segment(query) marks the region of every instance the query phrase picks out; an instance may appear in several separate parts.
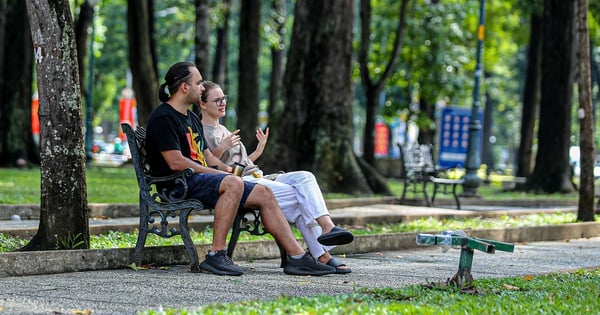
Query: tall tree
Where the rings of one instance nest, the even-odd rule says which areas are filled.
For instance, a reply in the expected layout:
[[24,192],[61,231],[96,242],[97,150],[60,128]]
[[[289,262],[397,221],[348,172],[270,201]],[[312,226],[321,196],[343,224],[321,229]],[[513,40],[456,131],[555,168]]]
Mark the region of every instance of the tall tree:
[[258,58],[260,38],[260,19],[261,1],[257,0],[242,0],[239,32],[240,40],[238,67],[238,79],[237,122],[237,127],[240,131],[241,138],[246,142],[249,147],[255,147],[257,140],[255,136],[255,130],[258,125],[259,92],[258,75]]
[[196,20],[195,43],[195,63],[203,76],[208,76],[210,67],[210,50],[209,37],[210,33],[209,8],[209,0],[196,0],[195,3]]
[[595,195],[594,182],[594,169],[595,159],[594,136],[594,124],[592,108],[591,83],[590,56],[588,22],[588,0],[578,0],[577,5],[577,26],[579,61],[578,85],[579,105],[578,116],[580,127],[580,165],[581,165],[579,194],[578,213],[577,219],[583,221],[595,221],[594,206],[594,199]]
[[533,8],[530,15],[529,41],[527,55],[527,62],[525,78],[525,83],[523,91],[521,123],[520,132],[521,137],[517,154],[517,176],[522,177],[528,177],[532,171],[534,132],[534,127],[538,114],[540,98],[541,78],[541,72],[542,32],[542,4]]
[[296,2],[293,29],[284,78],[283,91],[284,109],[276,127],[272,131],[275,146],[270,146],[274,155],[269,164],[277,170],[298,169],[306,169],[314,172],[324,191],[358,194],[368,194],[372,191],[359,165],[359,161],[353,152],[352,85],[351,79],[352,59],[352,34],[354,9],[352,0],[335,1],[301,0]]
[[32,60],[33,53],[25,3],[20,0],[0,1],[0,98],[3,102],[0,102],[0,166],[22,166],[26,160],[39,163],[38,151],[33,140],[30,121],[28,118],[31,114],[31,106],[32,90],[31,86],[33,69]]
[[41,140],[41,194],[40,221],[37,233],[23,250],[44,250],[82,248],[89,248],[89,211],[87,203],[84,139],[83,134],[83,120],[74,28],[68,0],[26,0],[35,55],[40,104]]
[[285,0],[272,0],[271,5],[271,24],[272,22],[275,35],[271,44],[271,61],[272,67],[270,77],[270,82],[268,94],[269,96],[269,104],[266,112],[271,116],[274,115],[275,107],[279,99],[284,70],[285,40],[285,32],[286,10]]
[[359,60],[361,81],[364,87],[366,103],[366,118],[363,147],[363,157],[367,163],[373,165],[375,160],[374,153],[374,137],[375,123],[377,111],[377,101],[380,93],[387,79],[395,69],[402,43],[402,39],[405,23],[406,25],[406,10],[409,0],[402,0],[398,13],[398,22],[395,31],[391,54],[380,77],[376,79],[371,77],[369,65],[369,52],[372,37],[371,24],[372,13],[370,0],[361,0],[360,16],[361,18],[361,28]]
[[88,90],[85,85],[85,58],[87,54],[88,31],[91,25],[94,12],[93,13],[94,7],[89,0],[85,0],[80,6],[75,25],[75,31],[78,63],[80,82],[80,89],[84,98],[87,97]]
[[131,67],[133,86],[136,95],[138,119],[140,125],[145,126],[152,110],[157,104],[157,98],[158,82],[156,48],[155,41],[153,37],[154,23],[153,4],[153,0],[128,0],[127,20],[128,30],[129,63]]
[[218,83],[227,89],[226,83],[227,59],[229,27],[230,7],[230,0],[224,0],[222,3],[222,18],[216,29],[216,41],[213,66],[212,69],[212,78],[211,80]]
[[543,41],[542,46],[543,55],[541,63],[542,75],[539,129],[538,136],[538,149],[534,170],[527,183],[527,189],[548,193],[565,192],[571,192],[574,188],[571,182],[571,173],[569,161],[569,154],[571,126],[572,93],[574,81],[574,44],[575,8],[576,0],[545,0],[542,22]]

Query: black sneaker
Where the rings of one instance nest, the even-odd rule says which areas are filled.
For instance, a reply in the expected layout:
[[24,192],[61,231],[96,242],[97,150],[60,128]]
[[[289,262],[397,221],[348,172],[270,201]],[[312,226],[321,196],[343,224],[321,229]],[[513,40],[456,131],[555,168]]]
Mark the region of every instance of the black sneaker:
[[294,259],[288,255],[287,263],[284,269],[284,273],[291,275],[307,275],[318,276],[335,273],[337,271],[334,267],[323,264],[317,261],[311,254],[307,252],[304,256],[298,259]]
[[207,254],[204,261],[200,265],[200,269],[219,275],[224,275],[239,276],[243,274],[243,270],[232,261],[230,257],[227,256],[227,250],[221,250],[212,255]]

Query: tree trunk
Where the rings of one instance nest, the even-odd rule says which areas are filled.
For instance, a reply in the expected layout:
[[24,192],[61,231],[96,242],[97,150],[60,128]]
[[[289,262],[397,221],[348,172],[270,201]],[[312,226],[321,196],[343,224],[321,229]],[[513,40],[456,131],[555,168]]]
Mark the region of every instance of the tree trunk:
[[398,23],[396,29],[394,42],[390,58],[387,62],[385,69],[377,81],[370,77],[368,64],[369,62],[368,54],[370,46],[371,30],[371,2],[368,0],[360,0],[361,34],[359,60],[361,81],[365,91],[366,105],[365,103],[366,111],[365,126],[363,138],[363,157],[368,164],[373,165],[375,161],[374,152],[374,133],[377,110],[377,101],[379,94],[387,79],[394,70],[402,45],[402,41],[406,19],[406,13],[408,0],[403,0],[399,7],[398,18]]
[[274,12],[273,22],[278,38],[277,44],[273,44],[271,51],[271,57],[272,65],[269,90],[269,102],[267,112],[270,117],[273,115],[277,104],[279,100],[284,70],[283,63],[285,52],[285,30],[286,6],[284,0],[272,0],[272,8]]
[[294,24],[284,79],[284,98],[285,106],[278,127],[274,129],[276,155],[273,164],[284,170],[291,169],[307,169],[312,171],[318,179],[323,191],[356,194],[368,194],[372,192],[366,177],[372,178],[371,173],[363,173],[353,151],[352,86],[351,78],[352,54],[353,0],[334,1],[296,1]]
[[23,166],[27,160],[37,163],[39,162],[38,150],[34,144],[31,127],[31,109],[32,89],[31,85],[33,68],[32,63],[33,55],[30,31],[25,3],[20,0],[12,0],[8,1],[1,1],[0,26],[0,97],[2,101],[0,105],[0,166]]
[[158,83],[155,60],[156,56],[153,41],[152,22],[153,20],[150,13],[152,10],[151,1],[141,0],[128,0],[127,22],[128,28],[129,63],[131,67],[133,86],[136,96],[137,105],[138,121],[141,126],[145,126],[152,110],[158,105],[157,99]]
[[[226,92],[228,83],[227,78],[228,41],[229,31],[230,5],[230,0],[224,0],[222,5],[224,9],[222,23],[216,28],[216,41],[213,66],[212,67],[212,77],[211,81],[218,83]],[[220,122],[225,125],[227,124],[227,115],[220,119]]]
[[538,150],[536,158],[535,168],[527,184],[528,189],[546,193],[567,192],[572,192],[574,188],[571,182],[571,170],[569,162],[569,154],[571,127],[572,94],[574,79],[573,73],[574,49],[575,0],[545,0],[544,4],[543,27],[543,52],[541,68],[542,73],[540,114],[538,140]]
[[532,170],[533,152],[534,130],[535,122],[538,115],[540,97],[541,79],[541,64],[540,66],[541,59],[542,37],[541,29],[542,27],[542,18],[537,12],[532,12],[530,19],[530,25],[529,46],[527,56],[527,65],[525,83],[523,94],[523,103],[520,132],[521,137],[517,155],[517,176],[522,177],[528,177]]
[[35,52],[40,105],[41,139],[41,194],[40,221],[37,233],[22,250],[49,250],[58,249],[89,248],[89,229],[85,171],[85,154],[83,136],[83,120],[74,29],[72,17],[68,1],[27,0],[27,7]]
[[81,4],[75,25],[75,30],[77,53],[77,57],[80,81],[80,89],[82,93],[82,98],[87,98],[87,94],[88,92],[85,83],[86,74],[85,69],[85,57],[87,56],[88,38],[88,30],[91,25],[94,12],[94,7],[90,5],[89,1],[86,0]]
[[210,46],[209,39],[210,35],[209,2],[208,0],[195,0],[196,14],[196,23],[195,46],[195,63],[200,72],[203,77],[208,77],[210,66]]
[[237,128],[240,129],[240,135],[247,147],[253,148],[257,145],[257,140],[255,136],[258,125],[258,112],[259,98],[258,91],[259,87],[258,80],[258,57],[260,38],[260,16],[261,2],[257,0],[242,1],[240,23],[240,47],[238,65],[238,79],[237,122]]
[[[419,116],[425,116],[427,119],[418,119],[425,121],[435,121],[435,104],[429,100],[434,100],[429,98],[424,95],[419,98]],[[434,144],[435,136],[436,132],[435,128],[432,128],[431,124],[427,124],[419,126],[418,142],[422,144]]]
[[594,196],[594,169],[595,159],[594,136],[594,126],[591,95],[591,80],[590,59],[589,38],[587,14],[588,14],[588,0],[578,0],[577,11],[577,23],[579,58],[579,78],[578,82],[579,106],[578,116],[580,127],[580,168],[581,166],[578,211],[577,219],[581,221],[595,221]]
[[223,14],[223,23],[217,27],[216,34],[216,41],[213,66],[212,69],[212,78],[211,80],[221,85],[227,91],[226,77],[227,67],[227,60],[228,40],[229,28],[230,4],[230,0],[224,0],[223,4],[225,12]]

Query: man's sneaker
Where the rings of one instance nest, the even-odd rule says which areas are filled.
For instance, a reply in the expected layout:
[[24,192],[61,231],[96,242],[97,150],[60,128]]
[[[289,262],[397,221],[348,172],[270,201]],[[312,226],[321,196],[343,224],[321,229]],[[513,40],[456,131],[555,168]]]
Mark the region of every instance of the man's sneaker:
[[227,256],[227,250],[221,250],[212,255],[207,254],[204,261],[200,265],[201,269],[215,274],[222,275],[239,276],[243,274],[243,270],[239,266],[235,265],[231,258]]
[[318,276],[335,273],[337,271],[334,267],[323,264],[317,261],[311,254],[307,252],[304,256],[298,259],[294,259],[288,255],[287,263],[284,269],[284,273],[292,275],[307,275]]

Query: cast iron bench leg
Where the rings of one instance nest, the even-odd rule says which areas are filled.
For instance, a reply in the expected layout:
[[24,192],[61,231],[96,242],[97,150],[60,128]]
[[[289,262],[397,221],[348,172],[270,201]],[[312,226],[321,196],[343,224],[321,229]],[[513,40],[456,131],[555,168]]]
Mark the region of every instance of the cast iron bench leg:
[[189,233],[188,223],[189,215],[195,209],[191,208],[186,210],[182,210],[179,216],[180,226],[180,234],[184,244],[189,257],[192,271],[198,271],[200,270],[197,250]]

